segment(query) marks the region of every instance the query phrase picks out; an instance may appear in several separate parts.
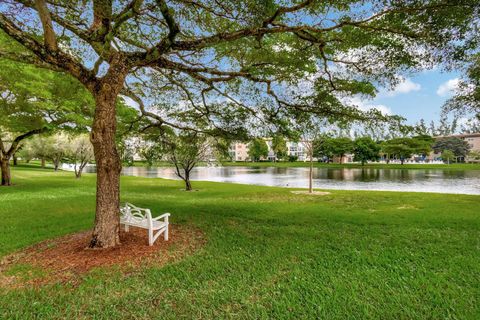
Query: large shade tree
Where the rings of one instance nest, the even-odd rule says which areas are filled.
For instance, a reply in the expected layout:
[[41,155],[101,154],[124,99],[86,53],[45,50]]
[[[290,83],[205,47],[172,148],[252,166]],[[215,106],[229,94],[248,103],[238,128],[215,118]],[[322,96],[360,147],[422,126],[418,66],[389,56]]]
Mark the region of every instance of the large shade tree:
[[[68,72],[81,81],[94,97],[96,105],[91,137],[97,165],[97,201],[95,225],[90,247],[110,247],[119,244],[119,187],[120,163],[115,143],[116,120],[115,100],[119,94],[128,94],[139,103],[143,113],[155,119],[159,125],[168,125],[182,129],[193,130],[198,122],[212,132],[239,131],[242,126],[263,123],[270,124],[292,112],[310,112],[331,116],[344,113],[344,108],[338,101],[342,94],[374,94],[372,83],[395,82],[396,74],[408,68],[422,67],[436,59],[444,59],[459,52],[452,47],[462,45],[461,39],[477,9],[477,1],[417,0],[406,1],[362,0],[245,1],[137,0],[97,0],[89,1],[45,0],[3,0],[0,9],[0,28],[32,52],[28,59],[39,61]],[[288,88],[300,86],[306,79],[314,80],[317,93],[311,103],[296,98]],[[317,108],[315,101],[328,102]],[[157,108],[149,110],[153,102]]]

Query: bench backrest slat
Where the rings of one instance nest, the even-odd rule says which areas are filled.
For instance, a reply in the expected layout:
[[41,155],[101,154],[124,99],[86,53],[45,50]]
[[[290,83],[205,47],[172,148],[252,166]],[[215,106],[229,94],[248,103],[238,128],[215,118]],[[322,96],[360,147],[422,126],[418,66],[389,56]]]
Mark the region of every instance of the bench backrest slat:
[[137,207],[129,203],[126,203],[124,207],[123,205],[120,210],[121,211],[121,215],[124,220],[133,223],[141,223],[146,220],[148,221],[148,225],[152,227],[152,219],[151,212],[149,209],[145,209]]

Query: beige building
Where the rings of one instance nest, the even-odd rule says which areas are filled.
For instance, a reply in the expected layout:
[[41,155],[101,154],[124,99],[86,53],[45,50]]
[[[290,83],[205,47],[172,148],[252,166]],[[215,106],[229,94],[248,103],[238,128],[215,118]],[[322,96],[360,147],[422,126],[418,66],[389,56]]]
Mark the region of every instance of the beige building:
[[[296,142],[288,141],[286,142],[287,148],[287,156],[296,156],[298,159],[298,161],[308,161],[307,150],[307,141],[302,141]],[[250,159],[248,152],[249,150],[248,143],[236,142],[232,143],[229,149],[229,154],[233,162],[234,161],[249,161]],[[277,160],[275,154],[272,149],[272,138],[264,138],[265,141],[268,147],[268,154],[267,158],[260,160],[269,160],[273,161]]]
[[[460,134],[445,136],[437,136],[434,138],[439,139],[437,138],[454,137],[459,138],[465,141],[469,144],[471,153],[472,152],[480,152],[480,133],[474,133],[470,134]],[[437,159],[442,155],[439,153],[437,154],[433,152],[431,152],[427,159],[431,161]],[[461,161],[465,160],[467,162],[474,160],[475,159],[469,159],[468,155],[466,159],[460,159]]]
[[480,133],[473,133],[471,134],[461,134],[445,136],[437,136],[434,138],[439,138],[454,137],[459,138],[467,142],[470,146],[470,151],[480,152]]
[[470,145],[471,151],[478,152],[480,152],[480,133],[474,133],[472,134],[468,134],[454,135],[454,137],[457,137],[462,139],[466,141]]
[[[461,139],[465,141],[469,144],[471,153],[472,152],[480,152],[480,133],[473,133],[471,134],[467,134],[451,135],[451,137],[456,137]],[[478,162],[478,159],[475,159],[467,155],[467,156],[464,160],[467,162]]]
[[229,150],[229,154],[233,162],[234,161],[245,161],[249,160],[248,152],[249,150],[248,145],[249,144],[240,142],[236,142],[231,144]]

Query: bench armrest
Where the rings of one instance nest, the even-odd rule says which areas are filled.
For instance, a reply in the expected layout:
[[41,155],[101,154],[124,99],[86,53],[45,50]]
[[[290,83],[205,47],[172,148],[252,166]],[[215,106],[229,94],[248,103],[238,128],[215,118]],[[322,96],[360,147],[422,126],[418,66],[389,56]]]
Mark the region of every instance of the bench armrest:
[[168,220],[169,215],[170,217],[170,213],[167,213],[163,214],[157,217],[153,218],[152,219],[152,220],[157,221],[161,219],[167,218],[166,220]]

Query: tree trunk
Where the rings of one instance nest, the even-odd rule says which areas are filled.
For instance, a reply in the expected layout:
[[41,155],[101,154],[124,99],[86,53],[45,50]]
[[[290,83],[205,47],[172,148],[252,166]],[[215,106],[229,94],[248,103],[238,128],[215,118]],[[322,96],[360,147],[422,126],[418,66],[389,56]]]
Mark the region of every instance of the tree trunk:
[[9,159],[4,158],[0,158],[1,176],[1,185],[4,186],[9,186],[11,185],[11,181],[10,168]]
[[59,166],[60,162],[58,159],[53,159],[54,169],[55,172],[58,171]]
[[80,163],[80,164],[77,171],[76,163],[75,166],[75,175],[77,179],[81,178],[83,170],[87,163]]
[[91,141],[94,148],[94,153],[97,169],[97,183],[95,224],[89,248],[106,248],[113,247],[120,244],[119,233],[120,222],[119,215],[120,179],[121,164],[115,141],[116,125],[116,98],[122,87],[125,76],[111,64],[109,72],[102,80],[98,82],[92,92],[94,96],[96,105],[91,135]]
[[310,154],[310,159],[309,176],[309,193],[313,193],[313,158]]
[[190,171],[185,170],[184,177],[185,187],[186,191],[191,191],[193,189],[191,184],[190,177]]
[[13,165],[16,166],[18,165],[18,159],[16,155],[13,155]]
[[45,162],[45,158],[41,158],[41,167],[44,168],[45,168],[46,164]]

